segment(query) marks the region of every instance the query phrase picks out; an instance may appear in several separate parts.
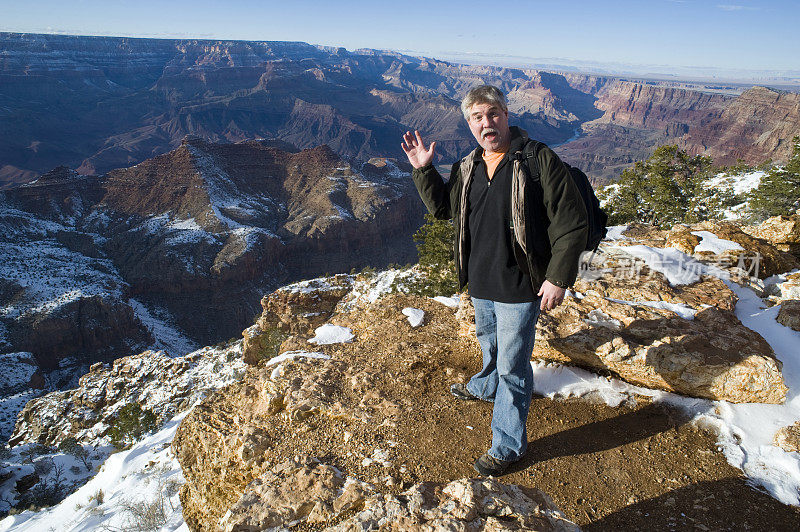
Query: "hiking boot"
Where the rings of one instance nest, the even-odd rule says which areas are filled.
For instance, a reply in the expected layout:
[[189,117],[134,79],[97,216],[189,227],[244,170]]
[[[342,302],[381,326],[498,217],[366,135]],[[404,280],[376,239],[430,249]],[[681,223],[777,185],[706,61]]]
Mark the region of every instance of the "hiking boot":
[[500,476],[504,474],[509,467],[515,461],[500,460],[493,457],[487,453],[485,453],[478,458],[474,464],[474,469],[482,476]]
[[469,391],[464,383],[455,383],[450,386],[450,390],[453,396],[461,400],[477,400],[480,399]]

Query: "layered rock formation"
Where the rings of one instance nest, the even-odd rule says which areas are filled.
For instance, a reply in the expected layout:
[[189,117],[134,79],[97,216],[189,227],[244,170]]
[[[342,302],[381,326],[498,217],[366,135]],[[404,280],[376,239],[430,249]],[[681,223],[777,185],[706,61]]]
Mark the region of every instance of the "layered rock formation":
[[[680,141],[688,149],[705,152],[726,163],[742,156],[748,163],[785,159],[800,117],[795,96],[757,87],[737,98],[666,83],[496,67],[457,65],[438,60],[370,50],[349,51],[300,43],[162,40],[11,34],[0,34],[0,48],[8,52],[0,70],[0,96],[16,101],[13,120],[25,120],[29,127],[0,143],[0,186],[25,181],[62,163],[88,174],[128,166],[175,148],[187,133],[215,142],[274,137],[303,149],[327,144],[340,155],[364,162],[372,157],[401,156],[397,140],[405,130],[417,129],[436,140],[441,161],[449,164],[475,146],[457,105],[470,86],[491,82],[506,91],[514,122],[545,143],[560,146],[558,152],[569,162],[584,169],[596,182],[616,178],[621,168],[650,155],[657,144]],[[60,91],[50,90],[58,82]]]
[[689,130],[685,136],[680,139],[680,145],[692,153],[700,153],[713,157],[717,164],[732,164],[741,159],[752,163],[766,160],[787,161],[792,151],[792,138],[798,134],[798,119],[800,115],[800,94],[778,91],[764,87],[753,87],[735,99],[719,114]]
[[[4,267],[0,272],[0,339],[8,349],[32,351],[42,368],[54,370],[64,358],[73,357],[73,364],[109,360],[153,345],[181,355],[193,345],[211,344],[238,334],[257,315],[260,295],[289,281],[330,272],[413,261],[416,254],[411,235],[421,224],[423,207],[407,177],[390,159],[378,159],[352,166],[325,146],[299,151],[283,143],[253,141],[236,144],[212,144],[189,137],[178,149],[128,168],[118,169],[101,176],[82,176],[65,168],[56,169],[35,183],[5,192],[0,201]],[[175,341],[183,335],[191,341]]]
[[51,371],[59,368],[62,360],[72,357],[77,361],[112,360],[121,354],[144,347],[155,341],[151,333],[136,316],[132,308],[127,304],[114,298],[96,295],[68,301],[54,309],[41,312],[28,312],[14,320],[8,322],[6,341],[15,349],[28,351],[34,354],[43,371]]
[[688,131],[691,126],[706,122],[721,113],[732,98],[728,96],[620,80],[604,85],[596,94],[598,98],[595,106],[604,113],[595,123],[608,123],[623,127],[659,131],[672,137],[676,137]]

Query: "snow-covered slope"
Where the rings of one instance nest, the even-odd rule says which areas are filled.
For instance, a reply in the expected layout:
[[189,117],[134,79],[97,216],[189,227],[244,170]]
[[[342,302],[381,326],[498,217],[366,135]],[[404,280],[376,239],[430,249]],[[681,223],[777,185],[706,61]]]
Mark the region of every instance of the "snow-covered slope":
[[[241,378],[245,367],[241,357],[241,341],[219,348],[206,347],[185,356],[171,359],[146,353],[117,361],[119,371],[111,378],[112,373],[95,372],[96,378],[81,379],[82,388],[71,392],[58,392],[42,398],[36,416],[37,422],[46,423],[60,433],[51,439],[53,446],[38,445],[39,432],[10,449],[5,449],[0,457],[0,510],[8,511],[11,506],[23,502],[38,504],[58,501],[91,478],[89,487],[84,486],[78,493],[94,495],[101,489],[109,496],[106,500],[109,510],[122,502],[118,497],[112,505],[113,492],[127,500],[140,490],[129,488],[137,483],[147,484],[154,479],[147,474],[155,472],[166,476],[165,471],[150,464],[142,472],[134,473],[135,469],[154,460],[162,461],[165,446],[156,446],[152,441],[159,441],[168,445],[177,423],[191,406],[213,391]],[[117,411],[127,404],[137,404],[166,421],[158,433],[137,444],[129,451],[115,454],[107,431]],[[83,501],[90,529],[106,520],[97,521],[98,514],[89,501]],[[26,512],[23,517],[14,517],[4,521],[2,526],[36,516],[35,512]],[[54,519],[44,530],[51,526],[62,529],[57,523],[65,522],[56,510]],[[63,502],[55,508],[67,508],[74,513],[75,502],[65,507]],[[16,428],[23,437],[27,433],[23,423]],[[75,437],[70,446],[65,446],[66,436]],[[97,476],[96,467],[110,459]],[[167,364],[177,371],[159,371]],[[30,530],[42,529],[39,524],[31,524]],[[92,397],[96,402],[98,410],[92,408]],[[74,495],[66,500],[77,501]],[[27,485],[24,491],[19,486]]]

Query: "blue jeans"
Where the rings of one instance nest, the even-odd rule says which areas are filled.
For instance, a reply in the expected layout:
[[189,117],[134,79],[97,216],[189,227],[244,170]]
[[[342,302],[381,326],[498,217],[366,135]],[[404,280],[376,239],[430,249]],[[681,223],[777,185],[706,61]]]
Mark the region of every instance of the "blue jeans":
[[539,315],[540,298],[530,303],[502,303],[472,297],[475,310],[476,333],[483,355],[483,366],[480,372],[474,375],[466,385],[469,392],[481,399],[494,402],[492,421],[492,445],[488,453],[496,459],[514,461],[522,457],[527,447],[526,423],[533,390],[533,372],[530,361],[534,343],[536,323]]

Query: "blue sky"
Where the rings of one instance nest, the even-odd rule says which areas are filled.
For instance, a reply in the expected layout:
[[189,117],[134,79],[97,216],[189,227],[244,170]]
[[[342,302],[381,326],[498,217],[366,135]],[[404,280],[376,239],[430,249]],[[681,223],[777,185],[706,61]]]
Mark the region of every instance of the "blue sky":
[[0,31],[155,37],[261,40],[289,40],[344,47],[350,50],[363,47],[417,52],[435,57],[456,54],[481,54],[485,57],[520,56],[534,58],[561,58],[609,63],[712,67],[728,69],[773,70],[800,70],[800,1],[780,0],[576,0],[548,1],[516,0],[512,2],[409,0],[393,2],[350,0],[290,0],[280,1],[136,0],[16,1],[0,0]]

